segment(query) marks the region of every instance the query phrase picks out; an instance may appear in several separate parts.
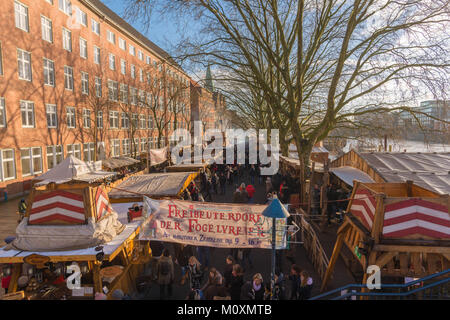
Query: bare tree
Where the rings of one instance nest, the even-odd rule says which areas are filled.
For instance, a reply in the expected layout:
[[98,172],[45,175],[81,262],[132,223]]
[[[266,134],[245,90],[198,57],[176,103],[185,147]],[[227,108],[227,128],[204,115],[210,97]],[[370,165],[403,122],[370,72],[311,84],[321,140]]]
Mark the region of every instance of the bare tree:
[[[315,143],[326,138],[332,130],[341,124],[347,124],[353,117],[373,113],[387,113],[400,110],[416,112],[404,104],[429,93],[442,96],[449,82],[449,0],[424,1],[420,0],[349,0],[195,0],[191,1],[171,1],[159,7],[163,13],[176,13],[186,18],[195,18],[202,27],[196,39],[183,39],[177,49],[193,64],[214,63],[217,67],[227,71],[228,80],[261,93],[271,113],[275,115],[274,128],[280,128],[286,124],[299,153],[302,168],[300,177],[303,182],[311,151]],[[129,14],[134,12],[134,16],[144,16],[159,6],[156,0],[128,0],[131,4]]]

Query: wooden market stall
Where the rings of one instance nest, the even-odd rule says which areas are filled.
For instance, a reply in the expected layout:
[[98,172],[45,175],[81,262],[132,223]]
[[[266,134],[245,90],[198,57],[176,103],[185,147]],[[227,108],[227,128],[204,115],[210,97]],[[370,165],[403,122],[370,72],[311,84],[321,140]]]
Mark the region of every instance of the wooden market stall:
[[363,284],[365,283],[368,275],[365,271],[369,265],[376,265],[380,267],[382,277],[396,278],[402,280],[406,277],[420,278],[450,268],[450,199],[448,195],[441,195],[421,187],[409,181],[405,183],[362,183],[355,181],[352,195],[347,210],[346,218],[338,231],[336,243],[321,287],[322,292],[325,289],[334,269],[335,264],[341,252],[344,244],[352,254],[353,263],[359,264],[364,273]]
[[[125,223],[121,223],[117,214],[111,206],[105,185],[100,177],[115,175],[110,172],[94,171],[99,167],[70,157],[57,166],[38,178],[28,199],[27,211],[24,218],[17,227],[15,239],[0,250],[0,262],[4,267],[9,278],[8,295],[22,290],[27,299],[93,299],[96,293],[106,293],[109,298],[114,289],[122,289],[126,294],[135,291],[135,280],[151,257],[148,241],[139,241],[138,236],[142,220]],[[81,287],[76,286],[73,290],[69,289],[66,282],[72,271],[72,267],[81,271]]]

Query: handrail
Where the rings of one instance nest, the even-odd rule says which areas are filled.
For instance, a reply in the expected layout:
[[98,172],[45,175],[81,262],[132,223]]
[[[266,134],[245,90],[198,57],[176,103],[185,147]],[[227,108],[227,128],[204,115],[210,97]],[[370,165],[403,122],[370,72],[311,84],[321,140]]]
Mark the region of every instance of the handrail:
[[[300,210],[303,214],[300,214],[300,223],[302,238],[303,243],[304,241],[304,247],[307,252],[310,256],[310,259],[312,263],[317,270],[322,279],[329,263],[329,260],[317,236],[313,227],[306,221],[303,210],[300,207]],[[305,237],[306,233],[309,236]]]
[[412,290],[404,292],[396,293],[389,293],[367,292],[351,292],[344,295],[333,298],[332,300],[339,300],[354,296],[406,296],[435,287],[439,285],[444,284],[448,282],[450,282],[450,277],[445,279],[444,279]]
[[[431,279],[445,275],[450,273],[450,269],[447,269],[441,272],[432,274],[420,279],[415,280],[404,284],[381,284],[381,289],[388,288],[394,288],[403,289]],[[347,285],[322,294],[311,298],[308,300],[317,300],[324,297],[340,292],[340,291],[352,288],[367,288],[367,285],[363,284],[349,284]],[[378,295],[387,295],[387,293],[375,293]],[[358,293],[354,292],[349,294],[351,296],[355,295]],[[450,281],[450,277],[444,280]],[[362,294],[360,295],[368,295],[366,293]],[[372,295],[376,295],[373,292]]]

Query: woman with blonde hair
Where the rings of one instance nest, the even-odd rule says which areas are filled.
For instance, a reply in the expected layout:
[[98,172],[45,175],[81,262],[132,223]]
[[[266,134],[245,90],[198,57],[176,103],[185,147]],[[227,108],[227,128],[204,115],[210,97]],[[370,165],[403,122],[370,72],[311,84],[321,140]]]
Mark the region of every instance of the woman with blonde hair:
[[242,287],[241,294],[241,300],[264,300],[265,289],[264,286],[262,274],[258,273],[253,276],[253,281],[247,281],[246,284]]

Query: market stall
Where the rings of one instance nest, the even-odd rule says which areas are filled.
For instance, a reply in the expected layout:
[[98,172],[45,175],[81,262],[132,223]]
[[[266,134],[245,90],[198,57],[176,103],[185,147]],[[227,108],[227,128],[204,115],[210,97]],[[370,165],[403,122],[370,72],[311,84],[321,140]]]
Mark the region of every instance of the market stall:
[[27,201],[28,205],[25,216],[16,229],[16,236],[4,247],[0,249],[0,262],[3,272],[2,284],[7,290],[8,295],[23,291],[25,299],[77,299],[92,298],[97,294],[106,294],[108,298],[114,290],[119,288],[128,293],[133,291],[135,279],[151,256],[148,241],[139,241],[136,236],[140,233],[141,218],[130,223],[119,222],[119,216],[111,206],[103,179],[115,173],[97,171],[99,164],[85,163],[70,156],[59,165],[37,179]]

